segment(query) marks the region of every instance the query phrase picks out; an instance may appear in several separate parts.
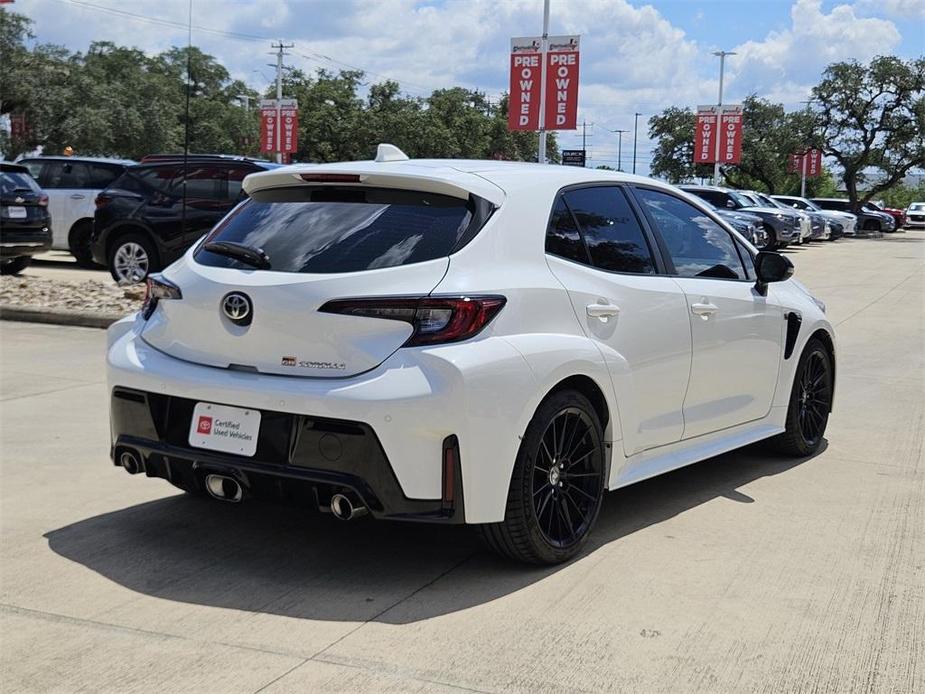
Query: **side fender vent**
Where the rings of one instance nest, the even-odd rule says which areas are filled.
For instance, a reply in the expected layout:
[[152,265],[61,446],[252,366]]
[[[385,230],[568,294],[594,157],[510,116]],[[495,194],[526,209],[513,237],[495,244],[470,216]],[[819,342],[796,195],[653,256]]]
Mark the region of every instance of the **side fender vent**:
[[789,312],[786,316],[787,325],[784,358],[788,359],[792,356],[801,326],[802,320],[801,315],[795,312]]

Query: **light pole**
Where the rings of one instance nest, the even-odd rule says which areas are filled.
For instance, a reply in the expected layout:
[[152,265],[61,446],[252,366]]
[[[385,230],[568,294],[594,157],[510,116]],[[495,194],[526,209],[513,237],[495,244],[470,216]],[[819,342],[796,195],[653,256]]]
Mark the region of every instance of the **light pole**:
[[[720,126],[722,119],[722,108],[721,110],[723,96],[724,64],[726,56],[735,55],[735,52],[721,50],[713,53],[714,56],[718,56],[720,60],[719,91],[718,98],[717,121],[717,125]],[[720,136],[719,138],[720,127],[717,127],[714,137],[715,139],[715,157],[713,181],[714,185],[719,185],[720,163]]]
[[550,0],[544,0],[544,7],[543,30],[541,45],[541,64],[540,101],[538,117],[538,128],[539,132],[538,143],[538,163],[546,163],[546,139],[545,119],[546,63],[548,43],[548,36],[550,9]]
[[622,171],[622,134],[630,131],[628,130],[620,129],[610,130],[610,132],[618,134],[618,171]]
[[632,173],[636,173],[637,148],[638,130],[638,119],[641,113],[636,112],[634,115],[634,129],[633,152],[633,158]]

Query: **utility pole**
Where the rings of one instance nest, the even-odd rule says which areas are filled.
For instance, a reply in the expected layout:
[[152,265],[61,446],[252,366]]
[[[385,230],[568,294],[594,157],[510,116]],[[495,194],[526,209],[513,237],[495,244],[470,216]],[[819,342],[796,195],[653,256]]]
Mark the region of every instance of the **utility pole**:
[[622,134],[630,131],[627,130],[618,129],[609,131],[618,134],[618,171],[622,171]]
[[638,119],[641,113],[636,112],[634,115],[634,131],[633,152],[633,156],[632,173],[635,174],[636,173],[637,151],[638,127]]
[[[582,125],[582,149],[583,155],[585,162],[585,166],[587,166],[586,139],[587,136],[586,131],[588,124],[583,118]],[[593,122],[591,125],[593,128]]]
[[722,110],[724,71],[724,64],[726,56],[736,55],[735,52],[721,50],[713,53],[714,56],[718,56],[720,60],[719,90],[718,99],[718,106],[716,118],[717,126],[714,137],[715,141],[715,157],[713,181],[713,185],[719,185],[720,167],[720,126],[722,119]]
[[276,113],[276,123],[275,142],[277,149],[277,163],[282,163],[283,155],[281,149],[281,111],[282,89],[283,58],[285,54],[285,49],[294,47],[294,44],[285,44],[281,41],[277,44],[272,44],[271,47],[277,49],[276,78],[276,100],[277,104]]
[[540,101],[538,119],[538,128],[539,132],[538,141],[538,163],[546,163],[546,136],[545,121],[546,79],[546,68],[548,44],[548,39],[550,8],[550,0],[544,0],[544,7],[543,30],[541,45],[541,70]]

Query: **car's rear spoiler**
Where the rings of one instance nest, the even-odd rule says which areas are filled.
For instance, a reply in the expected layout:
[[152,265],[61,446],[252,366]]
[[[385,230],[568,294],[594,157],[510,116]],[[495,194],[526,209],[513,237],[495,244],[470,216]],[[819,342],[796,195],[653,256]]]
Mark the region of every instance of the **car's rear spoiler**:
[[505,195],[502,189],[480,176],[448,167],[433,167],[415,166],[411,163],[402,162],[403,171],[393,170],[395,164],[370,161],[327,165],[296,165],[249,175],[244,179],[243,188],[248,195],[264,189],[306,185],[354,185],[422,191],[466,199],[472,194],[487,200],[496,206],[503,202]]

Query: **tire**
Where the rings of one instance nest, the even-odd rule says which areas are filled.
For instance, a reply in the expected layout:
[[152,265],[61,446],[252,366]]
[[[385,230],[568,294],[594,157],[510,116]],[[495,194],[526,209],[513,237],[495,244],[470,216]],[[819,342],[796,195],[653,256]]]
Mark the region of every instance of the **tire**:
[[0,275],[16,275],[29,266],[32,260],[32,256],[19,256],[21,257],[16,257],[9,261],[0,264]]
[[767,234],[767,242],[762,250],[773,251],[777,250],[779,246],[777,234],[773,227],[769,225],[765,225],[765,230]]
[[794,457],[804,457],[816,453],[822,445],[832,402],[833,378],[830,356],[821,341],[813,338],[807,344],[800,357],[791,392],[787,415],[785,432],[770,439],[769,443],[777,452]]
[[108,268],[111,275],[117,284],[130,284],[143,281],[150,273],[159,270],[156,250],[153,243],[146,234],[139,232],[130,232],[116,238],[111,244],[107,254]]
[[84,220],[75,224],[69,235],[69,249],[80,267],[90,269],[99,267],[93,260],[90,245],[90,238],[92,231],[92,223],[88,220]]
[[584,546],[599,514],[605,486],[604,444],[601,424],[589,400],[577,391],[563,390],[550,396],[539,406],[524,435],[515,463],[509,490],[504,522],[477,526],[481,537],[493,551],[519,561],[537,564],[557,564],[575,557]]

